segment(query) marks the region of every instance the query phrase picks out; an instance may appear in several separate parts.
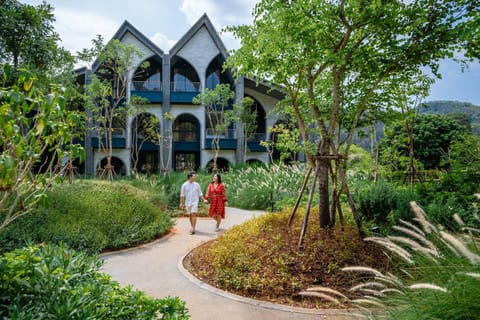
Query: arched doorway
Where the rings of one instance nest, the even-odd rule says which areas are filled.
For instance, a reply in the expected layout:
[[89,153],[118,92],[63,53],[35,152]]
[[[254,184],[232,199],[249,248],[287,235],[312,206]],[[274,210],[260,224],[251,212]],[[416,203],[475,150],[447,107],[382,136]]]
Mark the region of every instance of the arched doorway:
[[[229,162],[228,160],[224,158],[218,157],[217,160],[217,170],[220,172],[228,172],[230,163]],[[212,158],[207,164],[206,168],[207,172],[212,173],[213,166],[214,162]]]
[[176,171],[186,171],[197,170],[200,165],[200,126],[197,118],[189,114],[184,114],[177,117],[173,125],[173,169]]
[[[125,176],[127,172],[126,167],[122,160],[118,157],[112,156],[111,161],[112,166],[114,171],[116,175]],[[103,158],[101,161],[99,166],[97,166],[97,177],[99,174],[99,170],[103,170],[107,163],[107,159]]]

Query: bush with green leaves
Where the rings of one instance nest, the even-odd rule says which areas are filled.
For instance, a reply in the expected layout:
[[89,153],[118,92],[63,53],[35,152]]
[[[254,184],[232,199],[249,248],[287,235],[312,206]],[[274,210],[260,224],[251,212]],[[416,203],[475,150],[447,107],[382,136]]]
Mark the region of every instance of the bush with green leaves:
[[0,233],[0,244],[1,250],[6,251],[21,247],[29,242],[38,243],[55,243],[66,242],[71,248],[95,252],[110,249],[117,249],[134,246],[156,238],[168,232],[174,223],[169,215],[162,211],[162,206],[158,205],[156,196],[150,192],[137,188],[124,181],[77,180],[71,184],[67,183],[56,185],[48,192],[49,206],[38,208],[31,213],[20,218]]
[[355,192],[353,193],[353,197],[358,210],[362,215],[365,221],[377,224],[384,225],[388,222],[388,216],[396,206],[396,188],[386,181],[381,180],[375,183],[363,184],[357,187]]
[[63,245],[48,245],[46,246],[31,246],[9,252],[0,257],[0,319],[20,319],[24,320],[57,319],[83,320],[92,319],[146,319],[185,320],[190,318],[184,302],[176,297],[169,297],[158,299],[149,297],[142,292],[129,287],[121,287],[118,282],[112,281],[108,275],[99,272],[102,263],[99,259],[70,249]]

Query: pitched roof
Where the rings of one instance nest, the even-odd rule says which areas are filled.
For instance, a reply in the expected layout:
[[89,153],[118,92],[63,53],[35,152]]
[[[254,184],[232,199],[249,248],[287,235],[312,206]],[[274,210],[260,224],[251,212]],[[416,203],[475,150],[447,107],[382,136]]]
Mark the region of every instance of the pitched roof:
[[[124,37],[126,33],[130,33],[138,40],[144,45],[157,55],[161,57],[164,57],[164,52],[154,43],[136,28],[132,24],[125,20],[117,31],[114,35],[110,41],[114,39],[120,40]],[[92,70],[96,71],[99,66],[98,61],[95,61],[92,66]]]
[[227,58],[228,54],[224,44],[216,31],[212,23],[205,12],[199,19],[185,34],[170,50],[170,55],[173,56],[177,54],[188,42],[196,33],[200,28],[205,27],[212,39],[215,44],[224,58]]

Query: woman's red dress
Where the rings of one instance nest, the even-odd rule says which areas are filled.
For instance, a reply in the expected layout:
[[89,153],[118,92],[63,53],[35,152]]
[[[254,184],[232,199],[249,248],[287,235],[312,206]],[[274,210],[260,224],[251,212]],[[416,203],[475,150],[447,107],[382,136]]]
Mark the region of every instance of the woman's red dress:
[[221,216],[223,220],[225,217],[225,202],[227,202],[226,194],[225,189],[223,183],[217,185],[216,187],[214,183],[209,183],[205,198],[209,200],[210,204],[209,211],[209,216],[212,217],[215,215]]

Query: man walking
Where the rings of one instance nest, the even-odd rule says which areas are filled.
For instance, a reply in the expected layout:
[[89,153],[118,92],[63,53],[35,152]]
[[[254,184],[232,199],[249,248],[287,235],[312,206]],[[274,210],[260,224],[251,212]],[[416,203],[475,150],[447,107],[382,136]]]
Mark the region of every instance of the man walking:
[[189,216],[190,223],[191,225],[190,234],[195,234],[195,230],[197,218],[199,199],[205,200],[199,184],[195,181],[196,175],[194,171],[188,173],[186,182],[182,184],[180,195],[180,209],[186,209],[186,211]]

